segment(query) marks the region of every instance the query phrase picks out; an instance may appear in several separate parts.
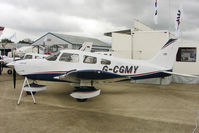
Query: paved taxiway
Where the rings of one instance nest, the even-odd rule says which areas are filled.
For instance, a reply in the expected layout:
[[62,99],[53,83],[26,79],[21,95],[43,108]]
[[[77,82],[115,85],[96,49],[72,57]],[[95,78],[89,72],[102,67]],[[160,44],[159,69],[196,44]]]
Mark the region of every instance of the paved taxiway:
[[0,133],[33,133],[37,132],[46,133],[67,133],[137,133],[191,133],[195,127],[195,119],[197,116],[197,110],[199,110],[199,85],[192,85],[172,84],[167,86],[155,85],[151,85],[131,84],[127,82],[96,85],[96,88],[102,89],[102,94],[95,98],[91,99],[81,104],[68,95],[74,89],[66,83],[44,82],[39,82],[39,83],[48,85],[48,90],[36,94],[35,97],[38,104],[33,104],[31,96],[27,96],[24,94],[20,105],[17,105],[17,102],[23,81],[23,77],[17,77],[17,88],[13,90],[12,80],[12,76],[4,74],[0,76]]

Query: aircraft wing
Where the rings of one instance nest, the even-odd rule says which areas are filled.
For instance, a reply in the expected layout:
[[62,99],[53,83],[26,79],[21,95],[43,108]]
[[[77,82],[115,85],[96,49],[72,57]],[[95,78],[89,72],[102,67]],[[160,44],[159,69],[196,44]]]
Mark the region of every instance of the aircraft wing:
[[122,80],[129,79],[128,77],[119,75],[117,74],[112,73],[100,70],[73,70],[71,71],[70,71],[63,75],[54,77],[55,79],[68,81],[71,82],[79,82],[81,80],[91,80],[95,82],[113,82]]
[[177,75],[187,77],[198,78],[198,76],[186,74],[174,73],[176,72],[163,71],[163,73],[165,73],[173,75]]

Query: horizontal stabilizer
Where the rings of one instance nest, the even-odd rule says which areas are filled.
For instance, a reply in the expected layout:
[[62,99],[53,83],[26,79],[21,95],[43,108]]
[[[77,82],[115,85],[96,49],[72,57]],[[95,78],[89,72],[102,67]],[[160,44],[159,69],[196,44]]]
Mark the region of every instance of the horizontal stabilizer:
[[186,74],[174,73],[176,72],[163,71],[165,73],[173,75],[183,76],[186,77],[199,78],[198,76]]

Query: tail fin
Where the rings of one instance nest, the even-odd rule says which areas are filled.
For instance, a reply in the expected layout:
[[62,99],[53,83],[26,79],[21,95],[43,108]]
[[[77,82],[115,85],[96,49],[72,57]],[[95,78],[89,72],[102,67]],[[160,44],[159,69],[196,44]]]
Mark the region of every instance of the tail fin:
[[92,47],[93,43],[94,42],[85,42],[81,45],[83,46],[78,50],[89,52],[91,52]]
[[174,61],[175,61],[178,48],[179,43],[180,42],[176,40],[178,39],[169,39],[168,41],[155,56],[150,60],[149,61],[150,63],[163,67],[171,69],[173,68]]

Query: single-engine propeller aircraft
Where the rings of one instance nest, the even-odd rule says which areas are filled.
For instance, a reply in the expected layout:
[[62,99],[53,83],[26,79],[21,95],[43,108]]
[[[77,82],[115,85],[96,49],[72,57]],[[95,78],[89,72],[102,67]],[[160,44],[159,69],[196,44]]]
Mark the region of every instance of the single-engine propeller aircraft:
[[[100,95],[100,90],[96,89],[93,85],[97,82],[107,82],[120,81],[130,79],[136,79],[134,80],[143,79],[161,77],[165,77],[174,74],[178,74],[172,72],[173,64],[175,60],[178,47],[178,41],[175,39],[170,39],[152,59],[146,61],[142,60],[123,59],[110,56],[102,55],[97,54],[89,52],[77,50],[62,50],[50,56],[45,59],[22,60],[10,63],[8,66],[13,66],[18,74],[26,77],[33,80],[40,80],[53,81],[68,82],[76,88],[71,94],[71,96],[79,101],[84,101],[89,98],[91,98]],[[188,76],[190,75],[182,74],[184,76]]]

